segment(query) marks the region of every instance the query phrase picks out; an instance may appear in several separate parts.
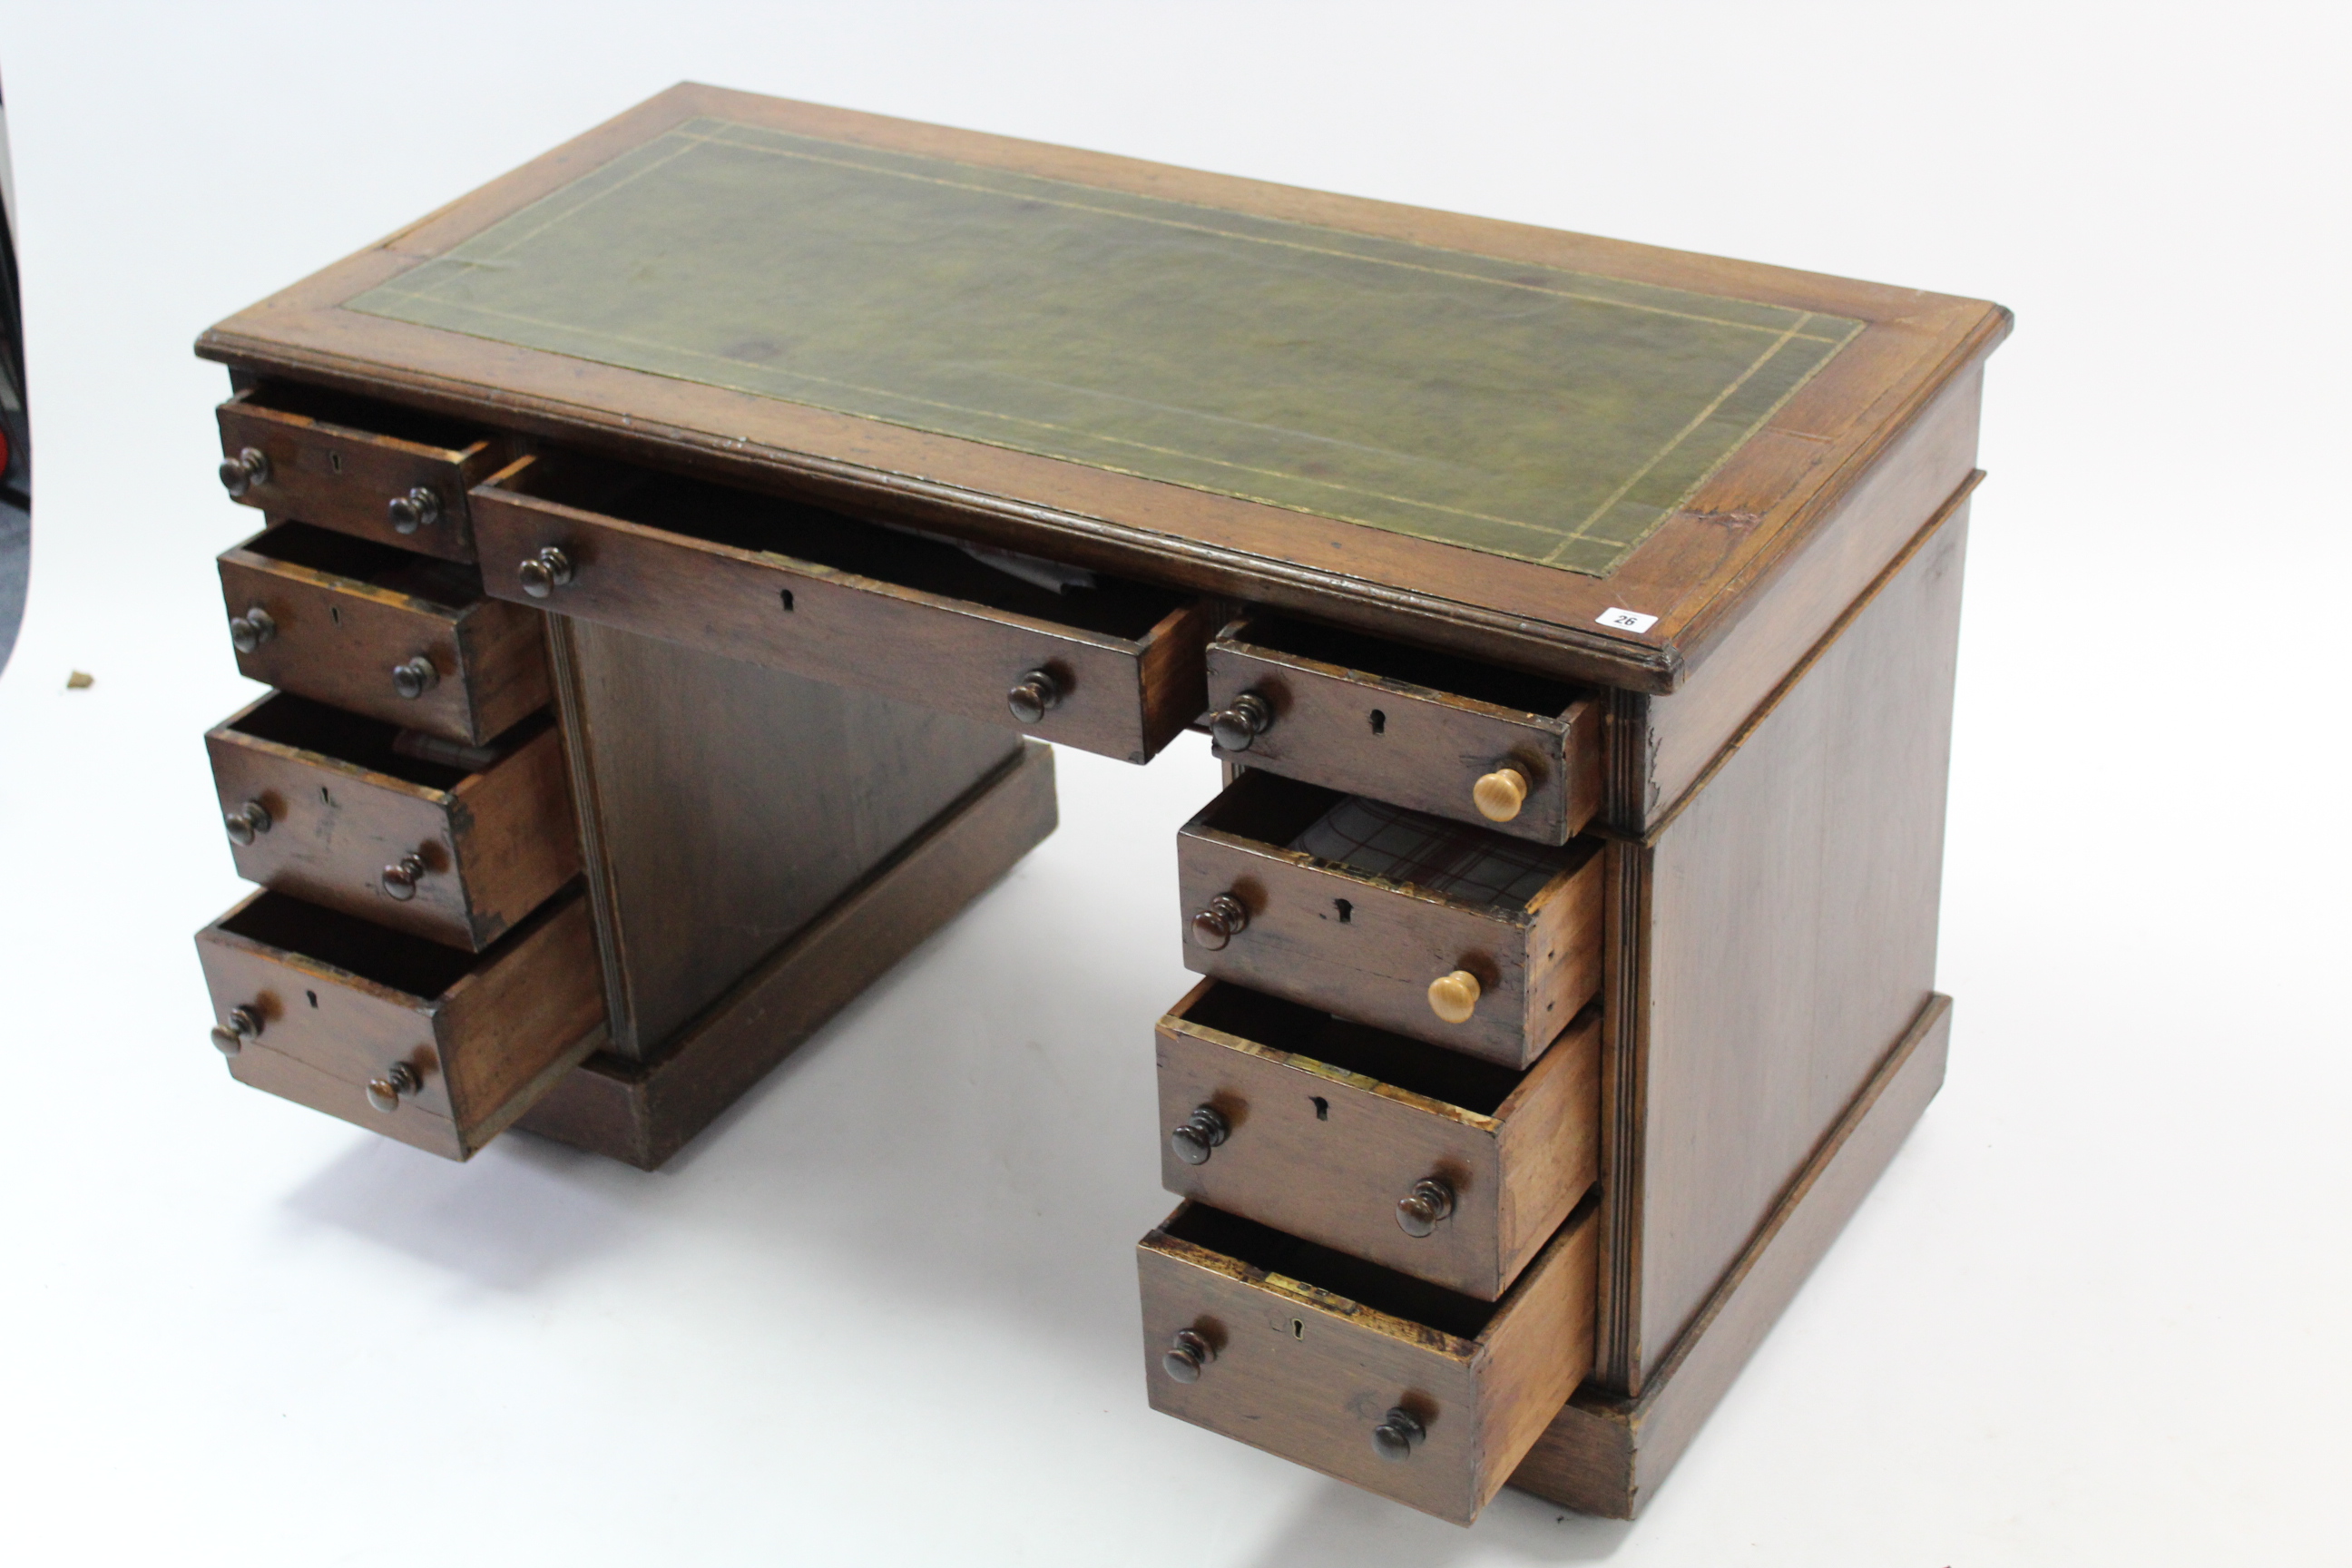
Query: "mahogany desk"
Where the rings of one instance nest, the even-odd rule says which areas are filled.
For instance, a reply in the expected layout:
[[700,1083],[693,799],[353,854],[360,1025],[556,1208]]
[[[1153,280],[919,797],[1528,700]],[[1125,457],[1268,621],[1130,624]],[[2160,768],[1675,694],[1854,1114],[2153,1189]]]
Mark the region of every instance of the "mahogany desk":
[[1143,763],[1189,726],[1209,729],[1227,786],[1182,832],[1171,932],[1203,979],[1157,1027],[1166,1184],[1182,1202],[1139,1244],[1147,1385],[1155,1406],[1461,1522],[1508,1481],[1577,1508],[1628,1517],[1648,1498],[1941,1082],[1950,1008],[1932,984],[1954,653],[1983,359],[2009,329],[1998,306],[1265,184],[687,85],[675,89],[205,333],[198,352],[230,367],[221,479],[267,526],[219,562],[239,668],[276,689],[207,737],[238,869],[262,889],[198,935],[222,1051],[238,1080],[458,1160],[513,1126],[653,1167],[1054,827],[1051,741]]

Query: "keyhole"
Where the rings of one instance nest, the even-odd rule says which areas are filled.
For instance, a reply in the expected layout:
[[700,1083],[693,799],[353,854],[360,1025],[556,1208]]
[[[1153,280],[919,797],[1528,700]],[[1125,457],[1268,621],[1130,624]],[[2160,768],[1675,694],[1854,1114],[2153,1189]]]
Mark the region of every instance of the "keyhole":
[[794,596],[793,591],[784,588],[779,591],[782,611],[792,613],[794,609]]
[[1328,1121],[1328,1102],[1324,1097],[1309,1097],[1315,1110],[1317,1121]]
[[337,474],[341,474],[342,470],[342,466],[340,454],[330,450],[328,454],[331,471]]
[[1374,735],[1381,735],[1384,733],[1385,715],[1383,711],[1376,709],[1370,711],[1369,716],[1370,729]]
[[1351,923],[1352,905],[1349,900],[1334,900],[1334,905],[1340,923]]
[[318,1008],[319,1002],[316,991],[306,991],[305,994],[308,999],[310,1006],[314,1009]]
[[1292,1326],[1293,1330],[1294,1339],[1303,1340],[1303,1320],[1294,1320]]
[[340,606],[331,605],[330,610],[331,622],[339,626],[341,623]]
[[331,808],[333,805],[329,790],[326,786],[321,786],[320,791],[322,805]]

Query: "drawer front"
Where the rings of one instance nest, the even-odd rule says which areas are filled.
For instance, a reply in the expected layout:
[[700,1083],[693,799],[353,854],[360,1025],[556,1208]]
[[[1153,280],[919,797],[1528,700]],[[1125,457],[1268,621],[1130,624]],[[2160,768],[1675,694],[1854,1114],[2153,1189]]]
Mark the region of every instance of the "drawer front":
[[[1215,1237],[1191,1205],[1139,1245],[1148,1383],[1153,1407],[1459,1524],[1473,1521],[1591,1367],[1595,1229],[1590,1208],[1565,1226],[1475,1337],[1382,1310],[1306,1279],[1269,1269],[1190,1237]],[[1188,1382],[1171,1368],[1180,1332],[1192,1334],[1213,1352]],[[1419,1437],[1399,1429],[1399,1410],[1419,1426]]]
[[[601,1042],[604,1016],[601,977],[587,900],[575,889],[554,901],[493,951],[478,957],[417,949],[416,939],[382,931],[373,940],[349,917],[272,892],[257,893],[198,934],[197,944],[219,1028],[215,1036],[237,1079],[450,1158],[465,1159],[516,1118]],[[371,1102],[372,1084],[397,1087],[387,1110]]]
[[[541,617],[523,606],[486,596],[455,606],[278,560],[243,546],[222,554],[217,563],[240,671],[253,680],[467,744],[483,744],[548,703],[550,692]],[[414,664],[421,658],[432,669],[429,682],[420,681]]]
[[[828,682],[858,689],[1130,762],[1144,763],[1200,714],[1202,654],[1210,626],[1206,604],[1187,601],[1138,638],[1113,637],[950,598],[772,552],[735,547],[541,500],[507,487],[523,477],[515,471],[476,491],[475,507],[487,590],[520,600],[540,589],[544,608]],[[1040,671],[1050,685],[1051,707],[1017,712]],[[557,551],[561,582],[524,569]]]
[[475,554],[467,490],[503,464],[509,453],[504,437],[451,438],[455,446],[414,439],[302,412],[305,394],[280,389],[268,394],[242,392],[217,408],[223,456],[222,479],[235,500],[280,518],[292,518],[443,559],[471,562]]
[[[1206,653],[1209,708],[1221,720],[1246,697],[1260,702],[1265,721],[1256,733],[1213,721],[1221,753],[1234,762],[1541,843],[1563,845],[1587,824],[1600,805],[1601,709],[1598,700],[1580,700],[1558,716],[1517,713],[1487,703],[1253,645],[1244,627],[1213,640]],[[1482,781],[1496,780],[1507,791],[1513,774],[1521,792],[1510,816],[1493,816],[1508,801],[1489,784],[1484,793],[1490,810],[1480,809]]]
[[546,724],[489,766],[445,790],[420,785],[318,751],[238,731],[238,715],[205,737],[237,872],[247,880],[400,931],[477,952],[487,949],[580,871],[581,859],[561,736]]
[[1245,774],[1178,836],[1185,964],[1195,972],[1322,1007],[1347,1017],[1514,1068],[1532,1062],[1601,988],[1602,917],[1601,858],[1589,840],[1576,847],[1529,907],[1506,908],[1459,901],[1415,885],[1373,877],[1218,824],[1247,814],[1219,809],[1279,781]]
[[[1181,1004],[1158,1028],[1158,1079],[1163,1184],[1168,1190],[1486,1301],[1498,1299],[1591,1186],[1598,1174],[1599,1024],[1590,1016],[1551,1048],[1492,1114],[1482,1114],[1314,1057],[1303,1040],[1247,1038],[1192,1024]],[[1221,1142],[1178,1135],[1206,1107],[1223,1122]],[[1431,1206],[1425,1183],[1443,1184],[1443,1212]]]

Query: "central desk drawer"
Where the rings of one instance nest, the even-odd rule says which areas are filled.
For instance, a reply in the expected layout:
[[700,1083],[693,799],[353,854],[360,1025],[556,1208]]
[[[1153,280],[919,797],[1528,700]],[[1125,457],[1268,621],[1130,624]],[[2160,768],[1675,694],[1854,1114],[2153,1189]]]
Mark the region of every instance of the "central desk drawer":
[[509,439],[418,411],[297,384],[275,383],[240,392],[216,409],[223,456],[219,477],[233,499],[278,518],[294,519],[442,559],[470,563],[475,557],[467,490],[508,460]]
[[1225,760],[1546,844],[1561,845],[1580,832],[1600,806],[1602,711],[1599,699],[1580,688],[1451,656],[1307,623],[1259,616],[1221,630],[1207,650],[1210,728]]
[[1498,1299],[1598,1177],[1600,1032],[1597,1008],[1577,1020],[1529,1070],[1516,1073],[1234,986],[1204,981],[1159,1023],[1157,1039],[1164,1187],[1482,1300]]
[[483,744],[549,701],[541,616],[519,605],[484,595],[475,569],[296,522],[278,526],[221,554],[218,568],[240,673],[265,684],[466,744]]
[[528,721],[489,748],[462,748],[291,696],[278,694],[247,708],[206,734],[206,742],[237,869],[247,879],[399,930],[477,952],[487,948],[580,871],[581,857],[560,734],[543,714]]
[[1187,967],[1516,1068],[1534,1060],[1601,986],[1602,943],[1602,859],[1592,838],[1560,847],[1538,845],[1252,770],[1236,780],[1179,833],[1179,871]]
[[1068,570],[1027,558],[971,552],[942,541],[701,481],[567,456],[540,455],[520,459],[476,490],[473,499],[488,590],[545,608],[971,719],[1015,727],[1040,738],[1141,763],[1200,715],[1203,703],[1202,651],[1211,625],[1207,605],[1185,595],[1084,574],[1067,588]]
[[485,954],[464,953],[271,891],[257,892],[197,935],[196,942],[217,1019],[214,1038],[238,1080],[452,1159],[465,1159],[509,1124],[603,1041],[604,1012],[601,969],[587,900],[577,888],[559,896]]
[[1138,1245],[1149,1386],[1153,1407],[1460,1524],[1475,1519],[1592,1366],[1597,1226],[1592,1204],[1577,1211],[1500,1303],[1475,1302],[1205,1206],[1188,1203]]

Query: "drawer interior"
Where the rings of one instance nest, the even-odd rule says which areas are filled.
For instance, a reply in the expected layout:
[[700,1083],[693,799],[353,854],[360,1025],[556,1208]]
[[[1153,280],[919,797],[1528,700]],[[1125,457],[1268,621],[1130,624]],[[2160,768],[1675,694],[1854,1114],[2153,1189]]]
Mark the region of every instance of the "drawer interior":
[[287,522],[273,528],[238,548],[266,559],[397,592],[452,609],[461,609],[484,598],[478,570],[470,565],[416,554],[369,540],[299,522]]
[[1558,879],[1582,868],[1598,850],[1598,843],[1580,839],[1561,847],[1524,840],[1264,772],[1246,773],[1195,819],[1195,826],[1304,854],[1366,878],[1406,884],[1458,902],[1507,911],[1525,911]]
[[481,429],[433,414],[325,388],[288,382],[269,382],[249,388],[238,401],[244,408],[286,414],[350,429],[364,436],[378,436],[453,452],[477,446],[484,437]]
[[399,992],[429,1000],[446,992],[478,966],[491,962],[489,955],[477,955],[279,893],[265,891],[220,922],[220,929],[269,947],[297,953]]
[[499,483],[541,500],[730,548],[772,553],[998,610],[1139,643],[1172,612],[1190,603],[1189,595],[1089,573],[1076,574],[1087,583],[1057,590],[1029,581],[948,542],[753,492],[624,465],[566,455],[535,460],[525,472]]
[[278,693],[231,719],[222,727],[231,732],[303,750],[424,788],[446,793],[454,791],[466,778],[492,765],[553,722],[544,711],[526,719],[486,747],[465,747],[288,693]]
[[1238,636],[1248,646],[1466,698],[1507,710],[1556,719],[1592,693],[1572,684],[1333,627],[1284,618],[1253,616]]
[[1421,1324],[1463,1340],[1475,1340],[1500,1310],[1500,1303],[1481,1300],[1409,1277],[1194,1201],[1186,1205],[1162,1226],[1162,1234],[1223,1255],[1267,1273],[1282,1275],[1392,1317]]
[[1528,1073],[1366,1026],[1344,1021],[1317,1009],[1229,984],[1213,984],[1178,1016],[1181,1021],[1354,1073],[1483,1117],[1496,1116]]

